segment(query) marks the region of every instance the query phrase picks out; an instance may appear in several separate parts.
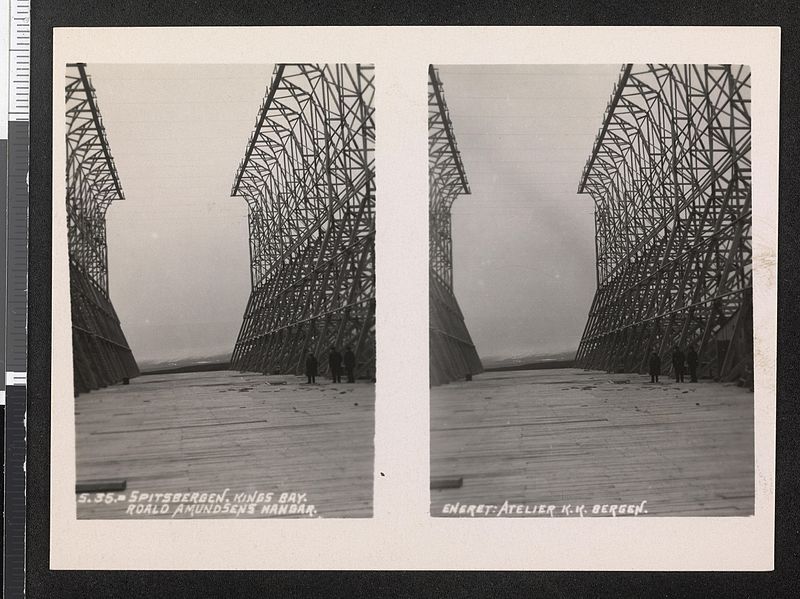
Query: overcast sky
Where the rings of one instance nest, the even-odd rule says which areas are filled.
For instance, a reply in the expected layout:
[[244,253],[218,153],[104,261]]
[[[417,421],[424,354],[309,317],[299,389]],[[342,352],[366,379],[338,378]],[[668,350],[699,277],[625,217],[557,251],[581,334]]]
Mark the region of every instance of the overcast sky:
[[[110,294],[134,354],[139,363],[225,354],[234,347],[250,290],[247,212],[244,200],[229,197],[231,186],[272,74],[273,65],[88,65],[126,199],[113,204],[107,213]],[[595,287],[592,203],[589,197],[576,195],[578,182],[621,66],[525,66],[439,67],[445,93],[472,191],[453,205],[455,291],[481,357],[565,351],[577,348]]]
[[577,350],[595,289],[593,205],[589,195],[576,195],[579,181],[622,65],[558,66],[439,66],[439,72],[472,194],[458,198],[453,206],[454,287],[470,332],[482,359]]
[[250,290],[247,208],[243,199],[229,197],[232,184],[272,74],[273,65],[87,65],[87,70],[97,91],[98,102],[126,199],[112,204],[107,213],[110,295],[137,362],[209,356],[230,352],[234,346]]

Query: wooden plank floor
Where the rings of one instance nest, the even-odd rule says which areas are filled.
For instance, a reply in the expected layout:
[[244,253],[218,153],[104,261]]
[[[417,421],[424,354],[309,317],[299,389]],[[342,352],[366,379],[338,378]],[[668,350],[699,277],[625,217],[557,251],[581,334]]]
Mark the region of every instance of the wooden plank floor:
[[462,488],[431,491],[431,515],[441,516],[444,504],[503,504],[504,500],[521,504],[637,504],[646,499],[648,515],[703,516],[739,516],[754,514],[754,428],[753,393],[734,385],[709,382],[674,384],[665,376],[660,384],[651,384],[645,375],[616,375],[572,369],[483,373],[470,382],[459,382],[431,389],[431,475],[435,478],[463,478]]
[[[127,491],[154,493],[201,492],[220,493],[229,487],[230,493],[259,491],[307,493],[307,500],[321,517],[371,517],[373,488],[374,385],[369,383],[332,384],[320,377],[318,385],[306,386],[304,377],[269,377],[258,375],[223,371],[199,373],[143,376],[132,380],[129,386],[119,385],[76,397],[77,480],[127,479]],[[78,503],[78,518],[128,518],[125,500],[114,504]]]

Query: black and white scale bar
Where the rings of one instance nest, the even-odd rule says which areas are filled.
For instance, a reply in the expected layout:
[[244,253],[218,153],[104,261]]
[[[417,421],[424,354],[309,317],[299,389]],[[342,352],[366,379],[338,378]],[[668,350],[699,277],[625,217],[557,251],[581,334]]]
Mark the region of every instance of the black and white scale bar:
[[0,251],[3,255],[2,296],[5,300],[3,315],[3,347],[1,351],[5,381],[4,431],[5,445],[4,493],[3,597],[25,597],[26,478],[25,473],[26,451],[27,354],[28,218],[29,101],[30,95],[30,0],[11,0],[3,3],[2,18],[9,19],[9,44],[5,58],[8,62],[8,114],[1,117],[8,120],[8,139],[1,142],[2,155],[6,157],[1,169],[2,231],[0,235]]

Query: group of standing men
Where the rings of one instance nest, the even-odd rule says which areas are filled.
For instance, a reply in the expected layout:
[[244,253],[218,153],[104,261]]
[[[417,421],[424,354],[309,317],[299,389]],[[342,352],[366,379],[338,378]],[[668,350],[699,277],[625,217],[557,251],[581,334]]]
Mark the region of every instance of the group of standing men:
[[[684,382],[684,373],[687,365],[690,378],[690,382],[697,382],[698,355],[694,347],[690,346],[685,355],[678,345],[674,345],[672,351],[671,358],[676,382]],[[661,359],[657,352],[653,350],[650,355],[649,362],[649,373],[651,378],[651,382],[656,383],[660,375],[661,365]]]
[[[346,373],[348,383],[355,383],[355,373],[356,357],[350,346],[346,347],[344,354],[342,354],[332,345],[329,351],[328,359],[330,374],[333,383],[342,383],[342,371]],[[308,352],[305,363],[305,372],[308,384],[316,383],[315,378],[318,372],[318,361],[313,352]]]

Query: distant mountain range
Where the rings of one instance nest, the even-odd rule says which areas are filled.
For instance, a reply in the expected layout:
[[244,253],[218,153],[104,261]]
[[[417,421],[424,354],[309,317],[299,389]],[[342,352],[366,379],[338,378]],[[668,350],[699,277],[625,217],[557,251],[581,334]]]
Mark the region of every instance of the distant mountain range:
[[170,360],[144,360],[138,362],[139,369],[144,374],[155,373],[178,372],[183,372],[226,369],[229,367],[231,354],[226,353],[209,356],[182,358]]
[[[485,370],[498,370],[540,368],[560,368],[572,366],[576,352],[574,350],[557,353],[541,353],[523,354],[512,356],[487,356],[481,358]],[[138,362],[139,368],[143,374],[156,373],[201,371],[229,369],[231,353],[225,353],[207,356],[182,358],[168,360],[145,360]]]
[[489,356],[481,358],[484,369],[489,370],[502,370],[534,368],[558,368],[571,367],[574,361],[576,350],[571,350],[558,353],[543,353],[523,354],[510,357],[505,357]]

